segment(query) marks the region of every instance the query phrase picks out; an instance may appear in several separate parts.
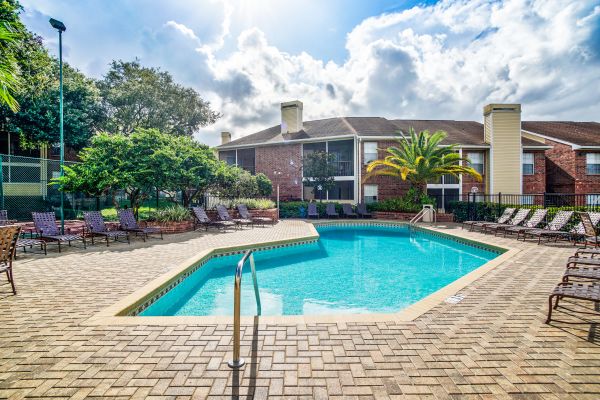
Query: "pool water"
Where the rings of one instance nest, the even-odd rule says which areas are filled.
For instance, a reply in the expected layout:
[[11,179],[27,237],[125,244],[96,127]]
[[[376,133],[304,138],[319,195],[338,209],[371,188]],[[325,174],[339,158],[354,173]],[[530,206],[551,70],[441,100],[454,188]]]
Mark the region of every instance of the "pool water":
[[[419,231],[410,231],[407,226],[330,226],[317,228],[321,239],[313,243],[254,252],[263,315],[308,315],[354,313],[383,313],[396,312],[416,302],[496,257],[498,253]],[[140,314],[146,316],[233,315],[234,271],[241,254],[213,258]],[[249,262],[244,268],[242,280],[242,315],[256,315],[256,305]]]

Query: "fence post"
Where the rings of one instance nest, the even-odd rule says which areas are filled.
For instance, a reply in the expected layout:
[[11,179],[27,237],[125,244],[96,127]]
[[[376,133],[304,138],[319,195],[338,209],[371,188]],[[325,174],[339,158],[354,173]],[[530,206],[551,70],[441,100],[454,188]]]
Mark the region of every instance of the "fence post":
[[472,216],[471,203],[471,192],[468,192],[467,195],[467,213],[466,220],[473,220]]
[[501,215],[502,201],[502,195],[500,191],[498,194],[498,206],[497,211],[498,209],[497,215],[499,216]]
[[3,164],[3,156],[0,156],[0,173],[1,177],[0,186],[0,207],[1,209],[5,209],[4,204],[4,198],[3,185],[4,181]]

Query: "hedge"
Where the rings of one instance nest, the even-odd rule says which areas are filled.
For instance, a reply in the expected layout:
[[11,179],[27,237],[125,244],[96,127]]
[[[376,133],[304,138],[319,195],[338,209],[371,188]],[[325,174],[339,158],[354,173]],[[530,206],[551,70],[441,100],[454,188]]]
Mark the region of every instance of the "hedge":
[[[289,201],[285,202],[280,202],[280,218],[306,218],[307,210],[309,202],[305,201]],[[342,209],[342,205],[340,203],[332,202],[316,202],[318,212],[320,217],[326,217],[325,208],[326,210],[326,204],[331,203],[335,204],[336,210],[341,216]]]

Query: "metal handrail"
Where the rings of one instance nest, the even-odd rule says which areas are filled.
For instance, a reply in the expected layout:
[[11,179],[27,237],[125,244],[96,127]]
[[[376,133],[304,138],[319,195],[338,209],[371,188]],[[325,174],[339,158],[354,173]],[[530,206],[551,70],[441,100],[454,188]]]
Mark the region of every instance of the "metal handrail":
[[235,274],[234,283],[234,313],[233,350],[233,359],[227,363],[230,368],[240,368],[245,364],[245,360],[240,357],[240,323],[241,301],[241,293],[242,275],[243,267],[249,258],[251,269],[257,308],[257,315],[261,315],[261,304],[253,254],[253,250],[248,250],[240,261],[238,262]]
[[414,224],[423,218],[425,211],[429,211],[429,210],[433,211],[434,223],[437,223],[437,212],[435,208],[424,208],[421,210],[410,220],[409,225],[413,225]]

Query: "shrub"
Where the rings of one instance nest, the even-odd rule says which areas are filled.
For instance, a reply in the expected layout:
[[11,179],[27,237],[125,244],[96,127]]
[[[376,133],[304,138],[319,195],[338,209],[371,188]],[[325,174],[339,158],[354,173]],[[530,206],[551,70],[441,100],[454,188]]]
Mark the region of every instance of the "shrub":
[[[418,194],[414,188],[410,188],[407,193],[400,197],[384,200],[374,203],[368,205],[369,210],[373,211],[394,212],[419,212],[422,208],[422,204],[436,204],[435,199],[429,197],[424,193]],[[417,201],[415,203],[415,197],[417,197]]]
[[[280,202],[280,218],[306,218],[307,210],[309,202],[305,201],[288,201],[284,202]],[[330,203],[334,203],[336,207],[336,211],[341,214],[342,210],[342,206],[340,203],[330,202],[316,202],[317,210],[320,217],[325,217],[326,204]]]
[[261,196],[267,197],[271,195],[273,191],[273,188],[271,180],[264,174],[262,173],[257,173],[255,176],[256,181],[258,190],[258,194]]
[[244,204],[250,209],[262,209],[260,210],[275,208],[275,203],[271,199],[263,198],[238,198],[236,199],[231,199],[227,200],[225,199],[221,200],[221,204],[230,209],[236,208],[240,204]]
[[191,216],[190,211],[186,208],[180,205],[176,205],[166,208],[157,210],[152,212],[149,219],[153,221],[160,222],[180,222],[184,221],[189,220]]

